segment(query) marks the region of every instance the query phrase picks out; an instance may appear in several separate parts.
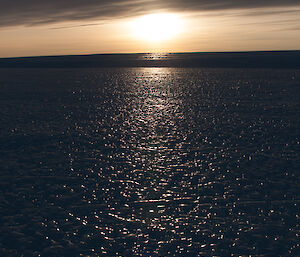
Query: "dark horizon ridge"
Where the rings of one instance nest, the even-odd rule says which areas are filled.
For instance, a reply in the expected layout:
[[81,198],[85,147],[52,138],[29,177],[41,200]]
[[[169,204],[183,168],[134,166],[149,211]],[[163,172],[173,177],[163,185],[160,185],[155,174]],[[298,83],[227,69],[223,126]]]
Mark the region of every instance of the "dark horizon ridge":
[[97,54],[75,55],[34,56],[20,57],[0,58],[0,68],[85,68],[116,67],[192,67],[223,68],[293,68],[297,69],[300,68],[300,50],[277,50],[273,51],[250,51],[228,52],[200,52],[166,53],[117,53]]

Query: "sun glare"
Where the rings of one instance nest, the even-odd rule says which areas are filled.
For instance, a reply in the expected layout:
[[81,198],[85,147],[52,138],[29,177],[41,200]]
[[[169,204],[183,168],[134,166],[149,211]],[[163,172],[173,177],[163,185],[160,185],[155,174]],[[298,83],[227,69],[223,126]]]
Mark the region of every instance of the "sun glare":
[[147,41],[158,42],[174,38],[177,35],[182,31],[182,23],[179,17],[175,14],[161,13],[156,14],[151,14],[144,16],[140,17],[131,23],[132,30],[135,38],[141,39]]

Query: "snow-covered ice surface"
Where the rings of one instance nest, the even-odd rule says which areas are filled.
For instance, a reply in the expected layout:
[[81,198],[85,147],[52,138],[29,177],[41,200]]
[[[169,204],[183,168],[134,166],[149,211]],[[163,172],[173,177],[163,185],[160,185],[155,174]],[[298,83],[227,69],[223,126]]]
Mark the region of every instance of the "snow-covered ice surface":
[[299,242],[300,228],[300,70],[167,68],[104,68],[100,69],[0,69],[0,256],[118,256],[295,256],[300,254]]

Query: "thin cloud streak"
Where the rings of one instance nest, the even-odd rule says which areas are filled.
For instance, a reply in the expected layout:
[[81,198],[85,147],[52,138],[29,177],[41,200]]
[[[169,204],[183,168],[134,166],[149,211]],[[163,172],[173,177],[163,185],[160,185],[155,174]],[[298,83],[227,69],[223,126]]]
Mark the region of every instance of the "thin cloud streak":
[[[90,0],[85,1],[79,0],[53,0],[49,1],[41,0],[0,0],[0,26],[8,26],[21,25],[30,26],[53,23],[76,21],[101,20],[134,16],[156,11],[192,12],[211,11],[219,11],[235,9],[253,9],[260,8],[291,7],[300,6],[300,0],[253,0],[251,1],[239,0],[163,0],[165,1],[157,0]],[[275,11],[280,13],[280,9]],[[286,12],[286,9],[281,11]]]
[[104,24],[106,23],[93,23],[91,24],[84,24],[80,25],[68,26],[57,27],[49,28],[52,30],[69,29],[72,28],[84,27],[99,26]]

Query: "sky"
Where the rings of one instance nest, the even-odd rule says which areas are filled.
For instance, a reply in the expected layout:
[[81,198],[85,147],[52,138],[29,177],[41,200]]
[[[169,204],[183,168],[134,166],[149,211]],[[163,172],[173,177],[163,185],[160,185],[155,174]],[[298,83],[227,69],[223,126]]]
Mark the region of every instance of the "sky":
[[82,54],[109,53],[179,52],[244,51],[275,50],[300,50],[300,0],[166,0],[41,0],[0,0],[0,57]]

